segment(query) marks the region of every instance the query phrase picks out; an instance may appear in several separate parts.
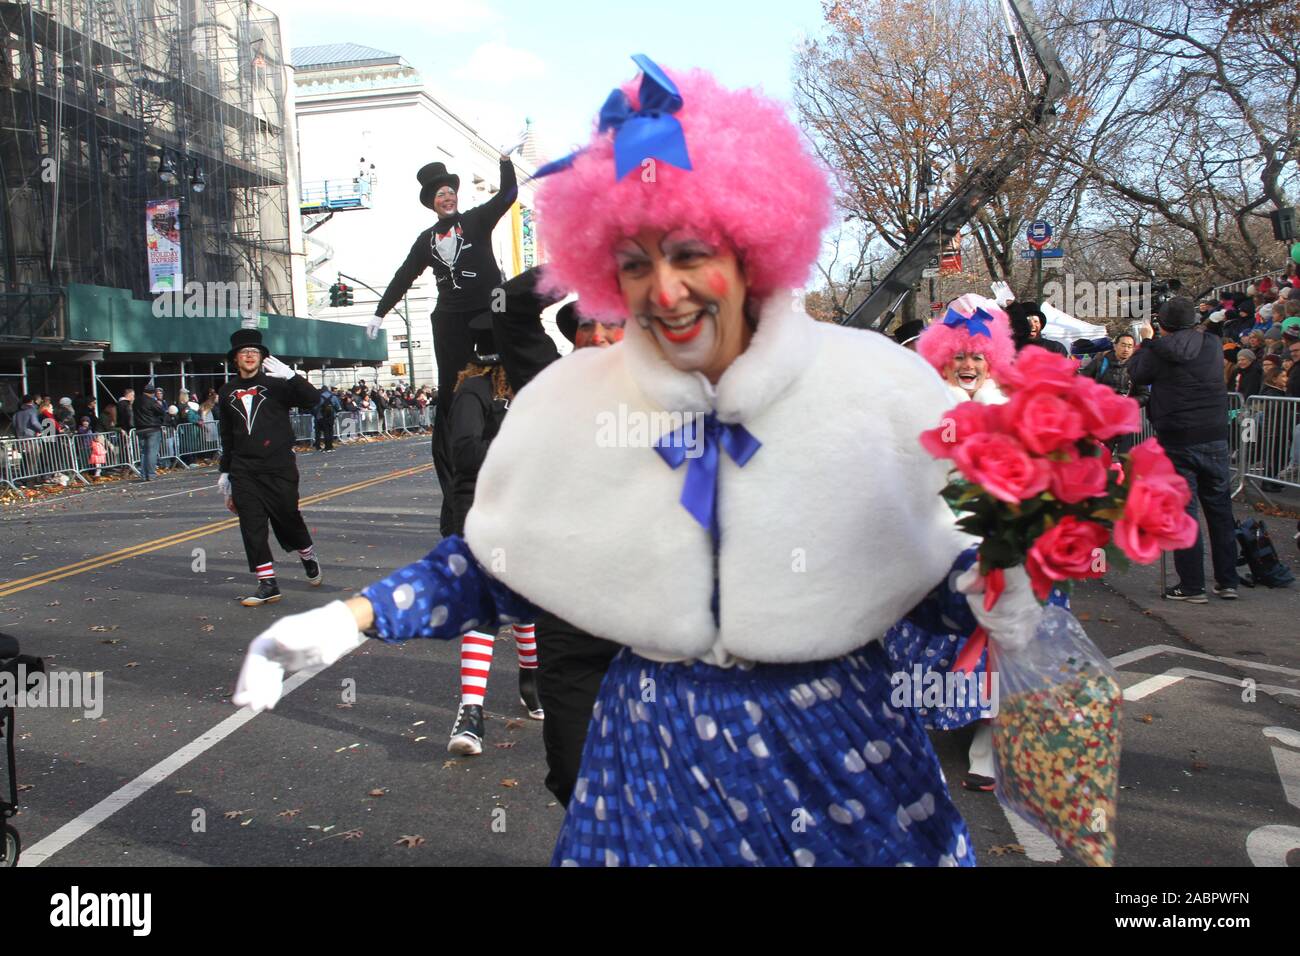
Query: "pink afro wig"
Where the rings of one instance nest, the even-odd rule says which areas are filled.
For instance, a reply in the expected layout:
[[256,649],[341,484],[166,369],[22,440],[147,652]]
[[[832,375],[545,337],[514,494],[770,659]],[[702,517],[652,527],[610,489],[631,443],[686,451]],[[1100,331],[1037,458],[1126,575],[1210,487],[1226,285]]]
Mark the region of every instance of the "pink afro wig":
[[988,325],[992,334],[991,339],[980,334],[971,335],[965,326],[948,326],[938,321],[926,328],[917,341],[917,351],[942,375],[945,367],[958,352],[977,351],[984,355],[988,364],[990,377],[996,382],[1001,381],[1003,372],[1011,366],[1015,358],[1015,349],[1008,315],[990,301],[973,296],[964,296],[950,303],[950,307],[965,316],[972,316],[977,308],[983,308],[994,320]]
[[[543,179],[536,202],[549,261],[546,282],[552,289],[577,292],[585,315],[595,318],[627,318],[618,284],[613,249],[618,241],[644,228],[689,229],[707,241],[730,248],[740,259],[751,295],[761,299],[775,290],[800,286],[820,252],[820,236],[831,217],[831,198],[826,171],[804,147],[800,134],[779,104],[752,90],[728,91],[705,71],[668,72],[681,94],[683,106],[674,116],[680,121],[693,170],[687,171],[657,160],[652,177],[639,166],[616,182],[612,131],[597,132],[570,168]],[[639,108],[637,82],[623,88],[635,108]]]

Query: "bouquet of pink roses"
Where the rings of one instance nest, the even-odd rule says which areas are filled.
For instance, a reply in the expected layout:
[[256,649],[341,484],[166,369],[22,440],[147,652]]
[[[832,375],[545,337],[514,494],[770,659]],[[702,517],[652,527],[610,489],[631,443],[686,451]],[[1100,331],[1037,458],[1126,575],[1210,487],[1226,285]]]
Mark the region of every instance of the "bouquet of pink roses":
[[[965,401],[949,411],[938,427],[922,434],[921,443],[935,457],[951,460],[957,473],[942,495],[961,516],[958,526],[983,540],[978,551],[986,608],[993,608],[1003,590],[1005,570],[1023,565],[1039,601],[1075,580],[1101,577],[1108,568],[1155,561],[1162,551],[1191,546],[1198,526],[1186,512],[1190,491],[1154,438],[1139,444],[1117,463],[1104,442],[1140,430],[1138,403],[1077,374],[1073,361],[1041,349],[1026,349],[998,384],[1012,394],[1004,406]],[[1034,640],[1016,652],[989,645],[1002,694],[993,726],[998,797],[1079,859],[1093,865],[1110,865],[1114,855],[1113,821],[1118,781],[1120,691],[1112,669],[1072,616],[1060,608],[1047,608]],[[957,669],[971,668],[986,642],[978,632],[958,656]]]

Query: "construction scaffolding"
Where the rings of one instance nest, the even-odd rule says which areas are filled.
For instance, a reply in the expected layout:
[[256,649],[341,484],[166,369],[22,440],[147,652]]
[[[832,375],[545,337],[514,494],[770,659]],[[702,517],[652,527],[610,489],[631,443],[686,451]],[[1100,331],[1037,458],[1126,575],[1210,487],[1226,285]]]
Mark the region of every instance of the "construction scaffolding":
[[129,289],[137,299],[150,297],[145,221],[147,201],[179,199],[180,259],[184,281],[257,283],[263,312],[293,314],[285,128],[287,92],[278,21],[273,13],[248,0],[0,0],[0,199],[0,337],[59,338],[59,290],[72,282]]

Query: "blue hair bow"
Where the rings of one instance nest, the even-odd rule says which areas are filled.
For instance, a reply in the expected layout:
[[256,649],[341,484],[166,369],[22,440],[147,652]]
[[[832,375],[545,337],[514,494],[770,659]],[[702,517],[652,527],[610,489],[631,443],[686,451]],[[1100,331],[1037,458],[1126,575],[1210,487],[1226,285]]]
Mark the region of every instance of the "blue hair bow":
[[[649,157],[685,170],[692,169],[681,124],[672,114],[681,110],[683,100],[675,85],[659,66],[642,53],[631,58],[641,68],[643,75],[639,90],[640,108],[633,111],[629,97],[620,89],[613,90],[601,108],[599,116],[599,131],[614,130],[614,150],[617,182]],[[537,179],[569,168],[584,149],[580,150],[539,167],[531,179]]]
[[954,327],[965,326],[967,333],[972,336],[982,335],[991,339],[993,338],[988,324],[994,322],[993,317],[981,308],[977,308],[972,316],[967,317],[963,315],[954,308],[950,308],[942,321],[945,326]]

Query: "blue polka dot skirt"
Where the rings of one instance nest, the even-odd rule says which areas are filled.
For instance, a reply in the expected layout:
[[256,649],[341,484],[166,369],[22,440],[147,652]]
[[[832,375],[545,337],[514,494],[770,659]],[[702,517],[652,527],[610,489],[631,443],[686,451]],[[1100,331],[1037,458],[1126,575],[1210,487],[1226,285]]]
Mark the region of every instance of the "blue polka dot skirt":
[[879,642],[844,657],[812,663],[724,668],[703,664],[659,664],[623,650],[610,665],[595,706],[576,786],[552,861],[554,865],[699,866],[746,865],[861,865],[972,866],[975,856],[965,824],[951,802],[921,717],[913,709],[893,711],[889,704],[893,664]]

